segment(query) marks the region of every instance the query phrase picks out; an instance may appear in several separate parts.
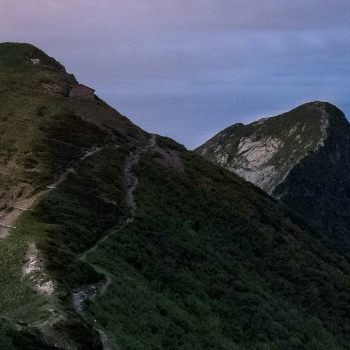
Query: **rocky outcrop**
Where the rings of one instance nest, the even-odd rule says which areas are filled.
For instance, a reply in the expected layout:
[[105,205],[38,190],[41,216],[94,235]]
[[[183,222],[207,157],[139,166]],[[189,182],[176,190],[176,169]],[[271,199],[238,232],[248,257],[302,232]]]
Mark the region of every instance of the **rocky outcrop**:
[[248,125],[236,124],[219,133],[195,151],[211,161],[219,164],[243,177],[283,202],[293,210],[302,215],[321,231],[326,232],[328,236],[340,246],[350,248],[350,219],[348,214],[350,210],[350,125],[342,112],[336,107],[328,103],[320,102],[313,102],[298,107],[291,111],[275,117],[262,119]]

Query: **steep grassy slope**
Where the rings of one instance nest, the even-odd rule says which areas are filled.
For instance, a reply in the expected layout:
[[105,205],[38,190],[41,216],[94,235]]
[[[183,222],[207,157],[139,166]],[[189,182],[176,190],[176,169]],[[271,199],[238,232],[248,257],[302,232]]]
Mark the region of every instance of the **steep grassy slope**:
[[90,307],[93,316],[100,320],[110,336],[124,349],[327,349],[347,348],[349,324],[347,303],[350,291],[348,262],[327,248],[299,226],[299,222],[273,200],[234,175],[211,165],[190,153],[181,152],[182,168],[169,166],[157,152],[143,155],[137,171],[139,184],[136,195],[138,210],[134,223],[111,237],[90,258],[112,273],[112,284],[104,295],[96,300]]
[[[52,180],[69,162],[76,158],[92,145],[98,145],[108,137],[112,137],[117,143],[118,138],[123,140],[131,134],[135,133],[135,139],[142,134],[140,130],[117,112],[98,99],[91,101],[71,98],[67,98],[68,91],[76,82],[74,76],[67,74],[61,65],[38,49],[30,45],[5,43],[0,45],[0,89],[1,165],[1,190],[7,191],[9,186],[21,182],[26,182],[31,189],[36,190],[45,183]],[[29,58],[41,57],[41,65],[31,65]],[[96,125],[104,130],[104,135],[94,136]],[[90,135],[84,136],[87,130]]]
[[[13,320],[29,323],[43,331],[48,342],[73,348],[71,343],[77,332],[65,340],[58,342],[64,332],[58,329],[61,323],[71,322],[70,329],[74,329],[74,322],[93,349],[91,332],[75,314],[63,305],[69,304],[65,285],[74,283],[60,280],[65,268],[76,274],[77,283],[98,278],[96,272],[88,265],[81,263],[72,264],[77,250],[87,248],[104,228],[103,216],[119,214],[108,220],[108,225],[116,225],[123,209],[122,185],[119,181],[119,192],[110,185],[113,168],[108,172],[110,162],[119,156],[115,146],[142,143],[146,134],[124,117],[97,98],[90,101],[67,97],[68,91],[76,82],[74,76],[67,74],[63,66],[35,47],[25,44],[0,43],[0,142],[1,146],[0,157],[1,164],[0,177],[0,223],[18,227],[8,232],[9,228],[2,226],[0,230],[0,273],[1,277],[0,302],[1,314]],[[107,183],[103,183],[105,198],[96,187],[88,188],[82,200],[91,206],[87,214],[93,213],[88,219],[89,224],[94,226],[84,242],[81,235],[78,240],[79,248],[75,246],[73,237],[64,242],[59,242],[60,226],[45,221],[45,201],[50,201],[54,191],[46,187],[60,182],[73,173],[78,165],[89,160],[79,159],[98,149],[104,156],[100,166]],[[79,198],[71,195],[67,205],[79,206]],[[29,59],[40,57],[40,65],[32,65]],[[114,201],[119,200],[118,207],[108,201],[111,194]],[[37,204],[43,213],[39,218],[36,213]],[[50,234],[53,230],[58,236],[50,241]],[[84,210],[82,206],[80,220],[84,220]],[[120,179],[120,172],[116,171],[116,182]],[[51,273],[46,273],[51,265],[55,267]],[[89,172],[92,177],[95,172],[91,168]],[[69,220],[64,218],[68,228]],[[73,223],[78,228],[78,220]],[[15,345],[23,350],[23,345]],[[67,331],[68,326],[61,326]]]
[[328,123],[327,136],[322,147],[310,153],[292,169],[284,181],[277,186],[274,191],[274,196],[280,198],[283,203],[308,219],[317,230],[325,232],[326,237],[344,254],[349,256],[350,246],[350,144],[350,124],[341,111],[333,106],[329,105],[328,110],[331,116]]
[[[37,348],[88,349],[349,349],[350,319],[350,265],[348,260],[337,254],[318,240],[317,235],[273,199],[257,188],[231,173],[206,161],[169,139],[148,135],[97,99],[93,101],[71,99],[62,94],[17,90],[15,99],[10,91],[6,93],[18,106],[14,105],[11,118],[4,120],[0,130],[4,130],[2,141],[11,136],[15,146],[4,161],[3,186],[3,214],[15,212],[18,203],[30,206],[17,217],[10,235],[0,239],[0,313],[0,345],[5,349]],[[25,53],[15,69],[33,70],[33,75],[51,73],[61,82],[73,78],[55,66],[30,66],[27,62],[28,50],[38,50],[30,46],[5,44],[0,50],[18,50]],[[17,128],[24,108],[30,121],[23,126],[22,133]],[[27,189],[13,196],[19,185]],[[33,160],[28,163],[23,161],[30,155]],[[0,109],[0,117],[9,111]]]

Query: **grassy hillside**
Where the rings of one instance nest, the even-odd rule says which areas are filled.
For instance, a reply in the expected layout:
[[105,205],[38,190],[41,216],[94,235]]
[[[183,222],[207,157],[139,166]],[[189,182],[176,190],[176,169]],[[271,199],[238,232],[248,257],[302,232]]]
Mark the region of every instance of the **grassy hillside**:
[[[105,198],[100,198],[101,193],[94,188],[89,187],[82,200],[90,203],[92,214],[89,220],[91,237],[82,242],[81,237],[77,238],[80,247],[73,247],[76,243],[72,237],[64,242],[57,243],[61,237],[59,223],[45,221],[48,207],[44,204],[56,196],[46,187],[60,180],[70,167],[77,167],[85,160],[78,160],[92,150],[103,147],[104,156],[100,171],[107,180],[113,175],[113,168],[108,172],[108,164],[118,156],[117,150],[109,159],[110,154],[120,145],[142,143],[146,134],[127,119],[96,97],[93,101],[67,97],[69,88],[76,83],[74,76],[66,73],[63,66],[32,45],[5,43],[0,45],[0,160],[1,164],[0,177],[0,222],[17,226],[6,237],[8,229],[0,227],[0,273],[1,277],[0,304],[1,315],[8,317],[12,320],[31,324],[44,333],[49,342],[64,346],[73,342],[69,339],[57,344],[57,339],[70,328],[78,327],[88,342],[94,342],[87,327],[81,319],[72,311],[66,285],[72,285],[74,278],[67,277],[68,281],[61,279],[64,272],[61,267],[76,273],[80,282],[98,279],[97,273],[88,265],[81,263],[71,263],[76,257],[76,253],[91,245],[90,239],[95,239],[105,227],[99,212],[106,216],[118,213],[117,217],[113,218],[113,225],[117,224],[119,215],[123,210],[123,204],[118,204],[118,208],[108,212],[112,206],[107,198],[113,195],[113,201],[119,200],[122,195],[108,183],[104,185]],[[24,271],[28,263],[28,253],[31,246],[39,250],[34,273],[26,277]],[[56,293],[48,295],[37,290],[38,285],[44,285],[53,281]],[[71,195],[66,207],[79,205],[79,198]],[[40,65],[32,65],[29,58],[40,58]],[[69,326],[62,326],[66,331],[52,329],[68,322]],[[80,214],[80,221],[85,219],[83,205]],[[51,239],[51,232],[57,233],[56,239]],[[69,222],[68,218],[61,218],[68,226]],[[72,218],[72,226],[79,224]],[[14,344],[16,348],[23,349],[23,346]],[[24,211],[17,209],[24,207],[30,210]],[[89,169],[90,176],[94,174],[93,169]],[[121,178],[117,171],[116,181]],[[123,186],[119,183],[119,192]],[[94,189],[97,194],[90,194]],[[54,265],[53,271],[47,272]]]
[[134,224],[112,236],[91,257],[93,262],[112,272],[113,282],[106,294],[96,300],[90,307],[93,316],[100,320],[113,339],[125,349],[323,349],[340,349],[348,347],[349,318],[345,317],[350,285],[348,262],[317,241],[311,234],[300,228],[298,220],[272,199],[234,175],[186,152],[181,155],[183,169],[173,168],[164,165],[158,154],[144,154],[138,168],[139,186],[137,192],[138,211]]
[[[38,349],[102,349],[106,340],[112,349],[284,349],[349,349],[350,333],[350,265],[348,260],[337,254],[318,240],[317,235],[273,199],[237,176],[202,159],[170,139],[148,135],[97,98],[91,101],[72,99],[60,93],[35,92],[19,89],[14,96],[9,90],[1,98],[0,118],[5,115],[0,130],[4,130],[0,140],[9,150],[4,161],[1,186],[4,215],[13,211],[18,200],[34,198],[29,208],[17,217],[9,236],[0,239],[0,314],[0,346],[5,349],[24,349],[23,344],[33,344]],[[60,83],[73,78],[52,60],[53,65],[29,66],[26,55],[13,66],[6,63],[7,70],[32,70],[35,77],[43,73],[53,74]],[[0,53],[8,55],[33,49],[29,46],[2,44]],[[81,313],[73,302],[78,294],[84,292],[92,294],[85,300]],[[13,98],[12,116],[8,116],[7,98]],[[23,116],[29,119],[19,130]],[[20,192],[19,185],[26,189]]]

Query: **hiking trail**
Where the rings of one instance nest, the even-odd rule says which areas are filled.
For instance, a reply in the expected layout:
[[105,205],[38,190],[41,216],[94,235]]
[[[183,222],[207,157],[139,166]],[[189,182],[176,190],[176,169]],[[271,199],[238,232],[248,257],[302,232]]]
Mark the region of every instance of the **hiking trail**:
[[[95,271],[104,275],[107,281],[88,285],[81,287],[77,292],[73,293],[73,306],[76,312],[83,316],[84,312],[84,303],[88,300],[92,301],[97,295],[103,295],[106,291],[112,280],[113,276],[109,272],[87,260],[87,256],[94,251],[111,236],[115,234],[129,224],[133,222],[137,208],[134,196],[134,192],[138,184],[138,180],[136,176],[133,172],[134,167],[138,164],[141,154],[147,152],[156,146],[156,135],[152,134],[149,144],[145,146],[136,148],[136,150],[126,157],[123,170],[124,184],[126,191],[126,202],[127,206],[130,210],[130,214],[129,216],[120,227],[98,240],[94,246],[87,250],[80,256],[80,260],[88,264],[93,267]],[[102,329],[95,319],[95,328],[99,333],[104,350],[113,350],[106,334]]]

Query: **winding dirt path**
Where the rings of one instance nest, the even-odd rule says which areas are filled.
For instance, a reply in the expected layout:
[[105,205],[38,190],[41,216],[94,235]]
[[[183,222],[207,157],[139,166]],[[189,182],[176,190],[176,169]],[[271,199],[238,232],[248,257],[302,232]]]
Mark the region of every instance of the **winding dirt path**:
[[[86,251],[80,256],[80,260],[88,264],[94,268],[96,272],[101,273],[105,276],[106,280],[104,283],[93,284],[84,286],[74,293],[72,299],[74,310],[82,316],[84,313],[84,303],[88,300],[92,301],[97,295],[103,295],[106,291],[112,280],[112,276],[109,272],[87,260],[87,256],[94,251],[112,235],[116,234],[116,233],[127,225],[133,222],[137,208],[134,196],[134,192],[138,184],[138,180],[136,176],[133,172],[134,167],[138,164],[141,154],[147,152],[156,146],[156,135],[152,134],[149,145],[137,149],[126,158],[123,171],[124,183],[126,190],[126,203],[130,211],[130,215],[120,227],[102,238],[92,247]],[[106,334],[101,326],[96,321],[95,328],[99,333],[104,350],[113,350]]]
[[61,183],[65,181],[69,173],[74,173],[76,165],[87,158],[101,151],[104,148],[95,148],[90,151],[88,151],[81,157],[72,165],[68,168],[67,168],[65,172],[63,172],[55,183],[47,186],[48,189],[53,190],[51,189],[56,189]]
[[107,336],[105,332],[103,330],[99,329],[97,329],[100,335],[101,342],[103,346],[103,349],[106,350],[112,350],[111,346],[109,345],[109,341]]
[[[75,173],[75,168],[78,164],[80,162],[102,150],[102,148],[93,148],[93,149],[86,151],[77,161],[72,164],[62,173],[54,184],[48,185],[46,190],[44,190],[29,198],[21,199],[15,203],[14,209],[7,218],[6,224],[13,225],[13,222],[25,211],[31,210],[32,207],[36,201],[47,195],[53,190],[57,188],[60,184],[66,180],[68,173]],[[54,329],[54,325],[66,317],[62,312],[58,314],[53,314],[44,320],[33,324],[37,329],[41,330],[46,340],[57,347],[64,349],[69,349],[73,350],[77,348],[74,343],[67,337],[65,335]],[[36,266],[35,263],[38,263],[31,253],[28,259],[28,255],[26,264],[23,268],[25,272],[31,272],[31,270],[38,270],[40,266]],[[29,252],[32,252],[36,245],[32,242],[28,242],[29,248]],[[46,289],[44,290],[45,294],[50,295],[55,291],[51,288],[48,294]],[[48,306],[53,302],[51,296],[48,300]],[[15,227],[11,228],[15,230]],[[44,287],[48,287],[45,284]]]
[[[107,271],[87,261],[87,256],[94,251],[105,241],[112,235],[116,233],[127,225],[133,222],[136,211],[136,204],[134,196],[134,192],[138,184],[138,180],[136,176],[133,172],[134,167],[138,164],[141,153],[147,152],[151,149],[156,147],[156,135],[152,134],[148,145],[138,148],[126,158],[123,171],[124,183],[126,190],[126,201],[127,205],[130,210],[130,215],[119,228],[100,239],[96,244],[81,255],[80,260],[89,264],[99,273],[103,274],[106,280],[97,284],[86,285],[73,294],[72,302],[74,308],[77,313],[83,316],[84,312],[84,301],[95,299],[95,296],[104,294],[110,285],[113,276]],[[68,167],[59,177],[55,183],[47,186],[46,190],[42,191],[34,196],[24,199],[15,203],[13,212],[7,216],[3,223],[5,226],[0,227],[4,232],[0,231],[0,238],[4,238],[9,234],[8,229],[13,228],[12,226],[15,221],[24,211],[31,210],[31,208],[37,200],[47,195],[52,191],[56,189],[66,180],[69,173],[75,173],[75,169],[78,163],[95,154],[101,151],[104,148],[94,148],[88,151],[75,162]],[[54,324],[58,322],[63,316],[54,316],[41,323],[36,325],[52,343],[67,349],[73,349],[76,347],[68,339],[64,340],[59,333],[55,334],[53,330]],[[102,345],[104,350],[113,350],[107,336],[102,327],[96,321],[94,329],[99,332]]]
[[16,229],[14,223],[23,212],[26,211],[31,210],[31,208],[36,201],[38,199],[42,198],[53,190],[57,188],[61,183],[65,181],[69,173],[74,173],[76,165],[80,162],[102,150],[102,148],[93,148],[80,157],[77,161],[68,167],[59,177],[55,183],[46,186],[46,190],[40,192],[34,195],[30,196],[29,192],[27,198],[20,198],[10,203],[13,208],[10,212],[4,211],[0,213],[0,238],[6,238],[10,233],[10,229]]
[[127,219],[127,224],[132,222],[136,211],[136,204],[134,198],[134,192],[138,184],[138,178],[133,174],[132,170],[137,164],[139,160],[141,153],[144,153],[156,146],[156,135],[152,134],[149,145],[148,145],[132,154],[128,156],[125,162],[124,171],[124,179],[126,187],[126,203],[130,210],[131,214],[129,219]]

